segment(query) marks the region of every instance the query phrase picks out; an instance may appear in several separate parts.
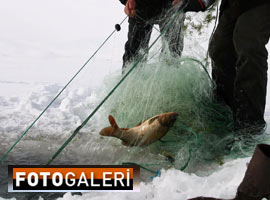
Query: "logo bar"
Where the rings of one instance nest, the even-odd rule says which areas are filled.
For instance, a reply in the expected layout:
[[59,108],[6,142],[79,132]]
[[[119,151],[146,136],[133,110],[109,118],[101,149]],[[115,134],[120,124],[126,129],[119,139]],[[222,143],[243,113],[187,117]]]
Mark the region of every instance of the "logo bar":
[[8,192],[72,192],[111,191],[118,191],[139,192],[140,169],[139,166],[133,165],[84,165],[86,166],[76,165],[69,166],[61,165],[31,165],[33,166],[25,165],[8,165],[9,179]]

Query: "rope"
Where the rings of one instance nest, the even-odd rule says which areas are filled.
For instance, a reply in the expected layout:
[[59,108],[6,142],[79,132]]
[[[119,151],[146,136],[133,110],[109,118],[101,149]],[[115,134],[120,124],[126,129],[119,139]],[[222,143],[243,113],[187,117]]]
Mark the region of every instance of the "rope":
[[138,166],[143,169],[154,174],[156,174],[156,171],[150,169],[145,167],[142,165],[136,163],[130,162],[125,162],[121,164],[124,165],[134,165]]
[[[173,17],[165,27],[164,29],[159,35],[152,43],[147,49],[144,53],[133,65],[129,70],[116,85],[109,93],[98,105],[92,112],[83,122],[80,126],[76,128],[76,129],[72,134],[65,142],[57,151],[47,163],[47,165],[51,164],[52,162],[63,150],[72,140],[85,125],[99,109],[114,92],[128,76],[143,59],[145,55],[147,55],[148,52],[159,39],[163,34],[163,33],[167,31],[168,29],[172,24],[172,23],[176,18],[178,13],[175,13],[174,17]],[[182,11],[186,4],[185,4],[179,8],[179,12]]]
[[212,79],[205,65],[200,61],[194,58],[191,58],[188,57],[184,58],[180,58],[179,61],[181,62],[182,61],[186,61],[186,60],[195,62],[199,64],[200,66],[201,64],[201,66],[207,75],[210,81],[212,82]]
[[[20,141],[28,132],[41,117],[47,110],[55,101],[69,85],[77,76],[85,67],[90,61],[98,52],[112,36],[116,31],[115,29],[105,40],[98,48],[90,57],[82,66],[77,72],[70,80],[62,89],[54,98],[40,114],[31,124],[21,135],[11,147],[0,159],[0,162],[3,162],[6,157]],[[121,22],[120,25],[127,19],[127,15]]]

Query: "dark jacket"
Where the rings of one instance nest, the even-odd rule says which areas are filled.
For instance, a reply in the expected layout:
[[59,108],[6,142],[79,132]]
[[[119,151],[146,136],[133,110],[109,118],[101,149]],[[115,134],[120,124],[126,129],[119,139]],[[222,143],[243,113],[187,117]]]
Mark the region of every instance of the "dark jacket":
[[[137,13],[142,17],[147,20],[158,16],[164,11],[172,6],[172,1],[174,0],[135,0],[136,4],[136,6],[135,8]],[[120,0],[121,3],[125,5],[127,1],[128,0]]]
[[[238,16],[250,9],[267,3],[270,3],[270,0],[222,0],[220,8],[221,15],[225,9],[230,9],[232,13],[232,15],[237,16]],[[216,0],[188,0],[188,4],[186,8],[185,7],[185,11],[196,11],[196,12],[205,10],[213,4]]]

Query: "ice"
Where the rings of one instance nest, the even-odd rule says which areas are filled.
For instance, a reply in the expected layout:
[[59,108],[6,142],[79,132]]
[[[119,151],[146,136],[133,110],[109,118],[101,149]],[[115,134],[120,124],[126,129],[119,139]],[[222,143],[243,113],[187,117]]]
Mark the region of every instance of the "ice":
[[235,196],[237,188],[243,178],[249,158],[239,159],[226,163],[215,172],[209,176],[205,177],[200,177],[194,174],[190,174],[179,171],[174,169],[164,170],[161,173],[161,177],[155,178],[152,182],[148,183],[141,183],[139,193],[123,193],[119,192],[111,193],[106,193],[102,194],[93,192],[94,193],[83,193],[82,196],[77,195],[73,195],[70,193],[65,194],[63,198],[59,198],[59,200],[78,200],[76,199],[85,200],[85,199],[104,200],[108,199],[115,200],[123,200],[127,199],[132,200],[143,199],[147,200],[149,199],[162,200],[166,199],[175,200],[184,200],[195,197],[200,196],[205,196],[221,198],[227,199],[231,199]]

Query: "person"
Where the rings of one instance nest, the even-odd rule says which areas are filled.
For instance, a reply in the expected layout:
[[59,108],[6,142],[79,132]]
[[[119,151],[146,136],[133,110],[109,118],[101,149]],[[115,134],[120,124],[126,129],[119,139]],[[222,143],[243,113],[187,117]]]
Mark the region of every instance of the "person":
[[[176,12],[171,12],[175,1],[176,0],[120,0],[121,3],[125,5],[125,13],[129,16],[128,39],[125,45],[125,51],[123,57],[123,65],[122,70],[124,71],[129,63],[133,62],[147,50],[152,30],[154,24],[158,24],[161,33],[170,19],[170,16]],[[183,32],[182,30],[184,18],[184,14],[180,13],[178,17],[164,34],[162,45],[162,51],[164,51],[166,43],[168,44],[170,54],[174,57],[181,56],[183,48]]]
[[[241,133],[246,132],[250,133],[261,132],[265,127],[266,123],[264,119],[264,114],[266,101],[267,73],[268,66],[267,62],[268,54],[266,47],[265,47],[269,40],[270,32],[270,0],[221,0],[219,22],[210,42],[209,49],[209,54],[212,61],[212,78],[216,85],[214,93],[217,100],[222,99],[232,110],[234,121],[234,128],[236,133]],[[185,12],[192,11],[204,11],[213,4],[216,0],[189,0],[185,8]],[[177,4],[185,2],[182,0],[177,0]]]

